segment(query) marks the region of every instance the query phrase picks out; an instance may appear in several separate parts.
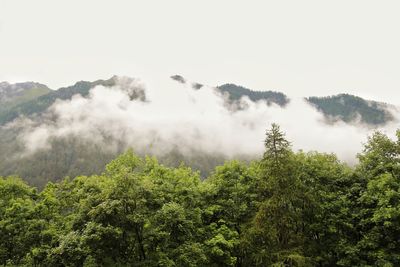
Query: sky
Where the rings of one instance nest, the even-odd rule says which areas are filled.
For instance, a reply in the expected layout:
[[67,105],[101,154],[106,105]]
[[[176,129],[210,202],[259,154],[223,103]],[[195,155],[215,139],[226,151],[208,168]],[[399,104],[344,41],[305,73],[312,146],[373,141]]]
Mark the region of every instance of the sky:
[[79,80],[106,79],[115,74],[150,79],[176,74],[180,74],[191,80],[211,85],[217,85],[229,82],[238,84],[257,90],[274,90],[283,92],[291,96],[323,96],[345,92],[372,99],[400,105],[400,38],[398,27],[400,23],[400,1],[343,0],[327,1],[322,0],[286,1],[250,0],[246,1],[226,0],[158,0],[108,0],[0,0],[0,81],[35,81],[44,83],[53,88],[71,85]]

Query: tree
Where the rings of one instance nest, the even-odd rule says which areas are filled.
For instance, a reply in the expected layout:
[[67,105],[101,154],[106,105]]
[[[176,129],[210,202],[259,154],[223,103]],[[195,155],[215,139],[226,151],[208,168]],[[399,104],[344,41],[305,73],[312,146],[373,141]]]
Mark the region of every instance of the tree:
[[335,155],[312,152],[307,153],[299,152],[295,156],[299,169],[299,174],[301,182],[303,195],[302,214],[301,222],[304,235],[304,255],[309,258],[314,265],[321,266],[336,266],[339,260],[343,259],[351,251],[352,241],[356,236],[352,220],[353,212],[352,190],[358,182],[357,176],[353,175],[353,171],[345,164],[339,161]]
[[219,236],[210,236],[207,244],[214,244],[214,250],[218,244],[222,245],[222,242],[214,242],[222,238],[218,229],[224,229],[223,233],[228,234],[223,236],[230,236],[230,246],[221,247],[220,250],[224,252],[225,257],[219,257],[219,259],[224,258],[224,264],[221,260],[217,264],[227,266],[234,264],[241,267],[246,261],[248,247],[246,243],[241,242],[248,227],[257,210],[257,205],[259,196],[257,188],[257,179],[259,175],[259,168],[258,164],[253,164],[249,166],[237,161],[225,162],[223,166],[217,167],[213,175],[206,179],[203,184],[203,199],[205,207],[203,215],[204,219],[204,224],[209,226],[207,232],[211,233],[215,233]]
[[361,182],[356,189],[357,195],[356,204],[354,208],[354,222],[358,236],[354,243],[353,248],[357,261],[365,266],[396,266],[400,264],[400,242],[398,238],[400,235],[400,138],[400,132],[397,131],[397,140],[393,141],[384,134],[380,132],[376,132],[370,137],[365,145],[363,153],[359,154],[360,163],[356,170]]
[[263,169],[262,186],[262,194],[264,198],[254,219],[253,228],[250,229],[249,235],[255,247],[253,259],[255,265],[300,266],[306,264],[306,259],[303,254],[302,247],[304,241],[303,237],[301,220],[303,207],[301,186],[297,171],[297,167],[289,143],[277,124],[272,124],[272,129],[266,132],[265,147],[265,152],[261,164]]
[[364,146],[363,152],[358,155],[360,162],[358,170],[369,178],[383,173],[390,172],[396,177],[400,178],[400,130],[396,132],[397,141],[393,141],[386,135],[378,131],[368,138],[368,142]]

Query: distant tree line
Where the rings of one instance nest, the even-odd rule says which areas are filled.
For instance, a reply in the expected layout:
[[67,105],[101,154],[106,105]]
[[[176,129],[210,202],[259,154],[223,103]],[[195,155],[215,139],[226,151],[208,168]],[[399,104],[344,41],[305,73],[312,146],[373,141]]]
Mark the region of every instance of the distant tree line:
[[217,87],[217,89],[223,93],[227,93],[230,101],[233,102],[240,100],[244,96],[249,98],[253,102],[261,101],[266,101],[268,105],[276,104],[282,107],[286,106],[289,102],[289,98],[284,94],[280,92],[270,91],[256,91],[248,89],[244,87],[233,84],[225,84]]
[[315,107],[325,115],[327,119],[333,122],[340,120],[349,123],[354,121],[363,123],[369,125],[383,125],[394,119],[393,115],[388,110],[388,105],[373,101],[368,101],[356,96],[345,94],[338,94],[340,95],[325,97],[313,97],[307,98],[308,102],[312,103]]

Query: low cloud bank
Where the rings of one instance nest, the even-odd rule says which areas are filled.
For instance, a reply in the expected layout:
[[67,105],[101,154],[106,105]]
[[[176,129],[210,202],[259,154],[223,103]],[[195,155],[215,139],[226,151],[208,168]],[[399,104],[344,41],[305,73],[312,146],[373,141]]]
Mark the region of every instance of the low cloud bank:
[[[274,105],[268,106],[262,101],[254,103],[245,97],[241,99],[246,109],[233,111],[226,107],[226,96],[221,95],[215,88],[204,86],[195,91],[190,83],[180,83],[168,78],[142,82],[133,79],[127,86],[127,79],[122,78],[116,87],[97,86],[91,90],[89,96],[85,98],[78,95],[67,101],[58,101],[50,107],[45,117],[35,121],[25,119],[18,121],[25,126],[19,137],[24,143],[28,154],[42,149],[49,149],[49,140],[53,138],[75,136],[98,144],[113,150],[122,143],[127,147],[133,147],[137,152],[163,155],[176,148],[185,155],[194,150],[215,154],[224,154],[228,159],[238,155],[261,156],[264,150],[263,143],[266,129],[274,122],[279,124],[293,145],[293,149],[313,150],[337,154],[339,158],[353,164],[356,154],[362,150],[362,144],[375,129],[368,128],[360,124],[351,125],[339,122],[332,125],[326,124],[323,116],[301,98],[292,98],[289,104],[284,108]],[[394,122],[378,129],[392,135],[399,126]],[[132,89],[145,89],[146,97],[132,100]]]

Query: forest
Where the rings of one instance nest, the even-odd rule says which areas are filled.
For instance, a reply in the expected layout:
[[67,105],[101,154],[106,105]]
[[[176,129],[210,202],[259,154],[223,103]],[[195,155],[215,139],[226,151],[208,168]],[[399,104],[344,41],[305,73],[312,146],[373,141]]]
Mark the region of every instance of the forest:
[[48,182],[43,189],[37,189],[17,177],[0,177],[0,264],[4,266],[400,266],[400,130],[395,141],[379,131],[371,135],[358,157],[359,163],[352,168],[339,161],[335,155],[312,152],[294,151],[278,125],[274,124],[266,132],[263,158],[249,162],[229,161],[218,167],[206,178],[202,179],[199,173],[184,165],[174,168],[161,165],[155,157],[139,157],[130,149],[110,162],[101,175],[83,176],[65,179],[59,182]]
[[367,100],[350,94],[339,94],[339,95],[324,97],[310,97],[305,99],[325,115],[327,121],[333,123],[339,120],[349,123],[358,121],[366,125],[383,125],[395,119],[394,116],[390,110],[391,106],[385,103]]

